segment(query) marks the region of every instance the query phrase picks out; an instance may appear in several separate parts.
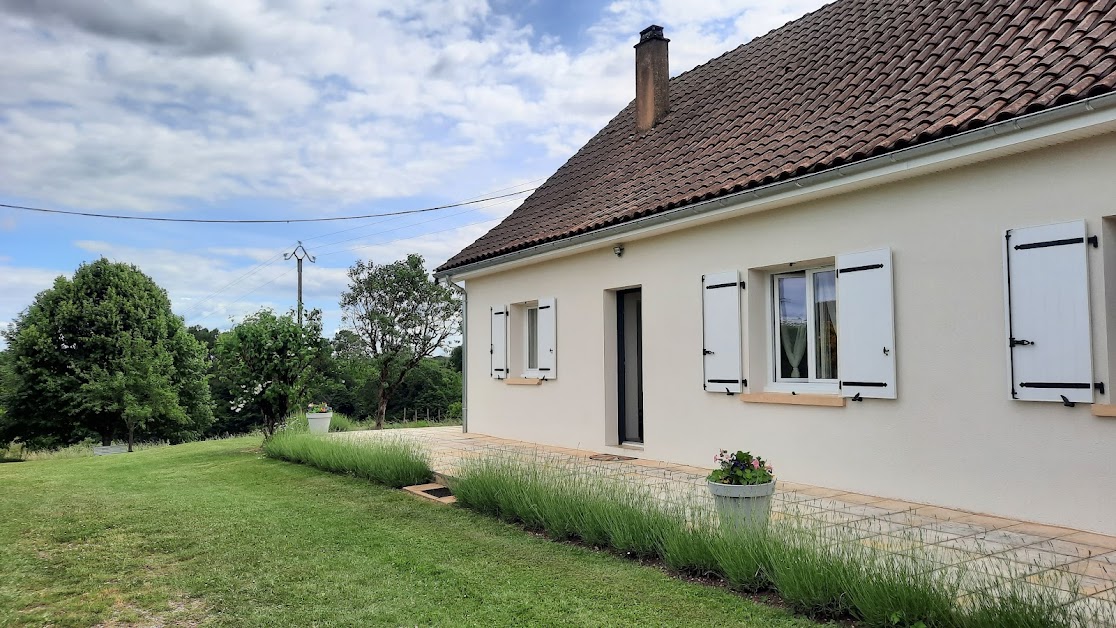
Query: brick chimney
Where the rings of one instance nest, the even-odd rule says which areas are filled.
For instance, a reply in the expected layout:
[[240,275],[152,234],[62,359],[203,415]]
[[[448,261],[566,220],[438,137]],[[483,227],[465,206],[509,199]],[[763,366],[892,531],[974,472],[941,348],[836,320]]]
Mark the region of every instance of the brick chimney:
[[662,26],[652,25],[640,32],[640,42],[635,46],[636,54],[636,127],[639,132],[647,131],[660,122],[668,112],[669,88],[668,48],[669,39],[665,39]]

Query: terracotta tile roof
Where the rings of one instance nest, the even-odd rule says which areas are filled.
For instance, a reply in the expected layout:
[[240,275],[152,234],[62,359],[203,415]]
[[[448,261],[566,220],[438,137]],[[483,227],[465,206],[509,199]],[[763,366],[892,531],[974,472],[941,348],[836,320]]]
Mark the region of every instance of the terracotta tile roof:
[[670,114],[647,134],[635,134],[633,101],[499,225],[438,268],[445,270],[703,200],[826,169],[1116,89],[1116,0],[839,0],[670,80]]

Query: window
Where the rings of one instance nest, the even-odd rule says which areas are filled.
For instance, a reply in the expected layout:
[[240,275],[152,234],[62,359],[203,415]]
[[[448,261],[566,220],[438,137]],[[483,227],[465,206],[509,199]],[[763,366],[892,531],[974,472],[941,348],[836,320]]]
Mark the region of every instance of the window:
[[527,308],[526,313],[526,335],[525,344],[527,353],[526,360],[526,366],[527,370],[532,371],[538,370],[538,316],[539,310],[537,304]]
[[836,273],[832,266],[772,275],[774,360],[773,382],[838,384],[838,357],[837,296]]
[[554,298],[542,297],[537,300],[511,304],[508,323],[510,332],[509,337],[510,347],[508,353],[510,357],[509,374],[515,377],[534,379],[554,380],[557,376],[556,344],[557,336],[556,302]]

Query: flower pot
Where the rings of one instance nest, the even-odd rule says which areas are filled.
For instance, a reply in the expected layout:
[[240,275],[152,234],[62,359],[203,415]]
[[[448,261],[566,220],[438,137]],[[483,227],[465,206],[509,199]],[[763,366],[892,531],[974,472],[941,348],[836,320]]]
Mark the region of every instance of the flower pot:
[[328,433],[333,414],[331,410],[330,412],[314,413],[307,413],[307,419],[309,427],[309,432],[315,434],[323,434]]
[[770,482],[757,485],[731,485],[707,481],[707,485],[714,498],[721,524],[728,526],[747,526],[762,525],[767,522],[770,509],[771,496],[775,491],[776,479]]

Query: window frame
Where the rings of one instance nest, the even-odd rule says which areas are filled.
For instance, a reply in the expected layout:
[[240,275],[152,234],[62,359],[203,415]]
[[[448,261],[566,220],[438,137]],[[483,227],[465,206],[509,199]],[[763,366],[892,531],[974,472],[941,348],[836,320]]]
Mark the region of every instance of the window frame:
[[[808,373],[817,374],[817,358],[816,349],[817,335],[816,304],[814,296],[814,275],[825,272],[836,272],[836,261],[796,268],[792,266],[770,271],[767,275],[767,328],[769,336],[768,348],[769,356],[765,390],[773,392],[803,392],[823,394],[839,394],[839,378],[830,379],[810,378],[785,378],[778,376],[782,357],[778,307],[779,298],[778,277],[803,273],[806,285],[807,365]],[[840,340],[838,331],[838,352]]]
[[[539,370],[538,335],[539,327],[538,323],[539,311],[539,301],[532,301],[523,304],[523,359],[522,363],[523,367],[522,378],[539,379],[543,378],[543,372]],[[534,341],[535,353],[535,363],[532,368],[530,360],[532,340]],[[534,337],[532,338],[532,328],[531,324],[532,312],[534,317]]]

